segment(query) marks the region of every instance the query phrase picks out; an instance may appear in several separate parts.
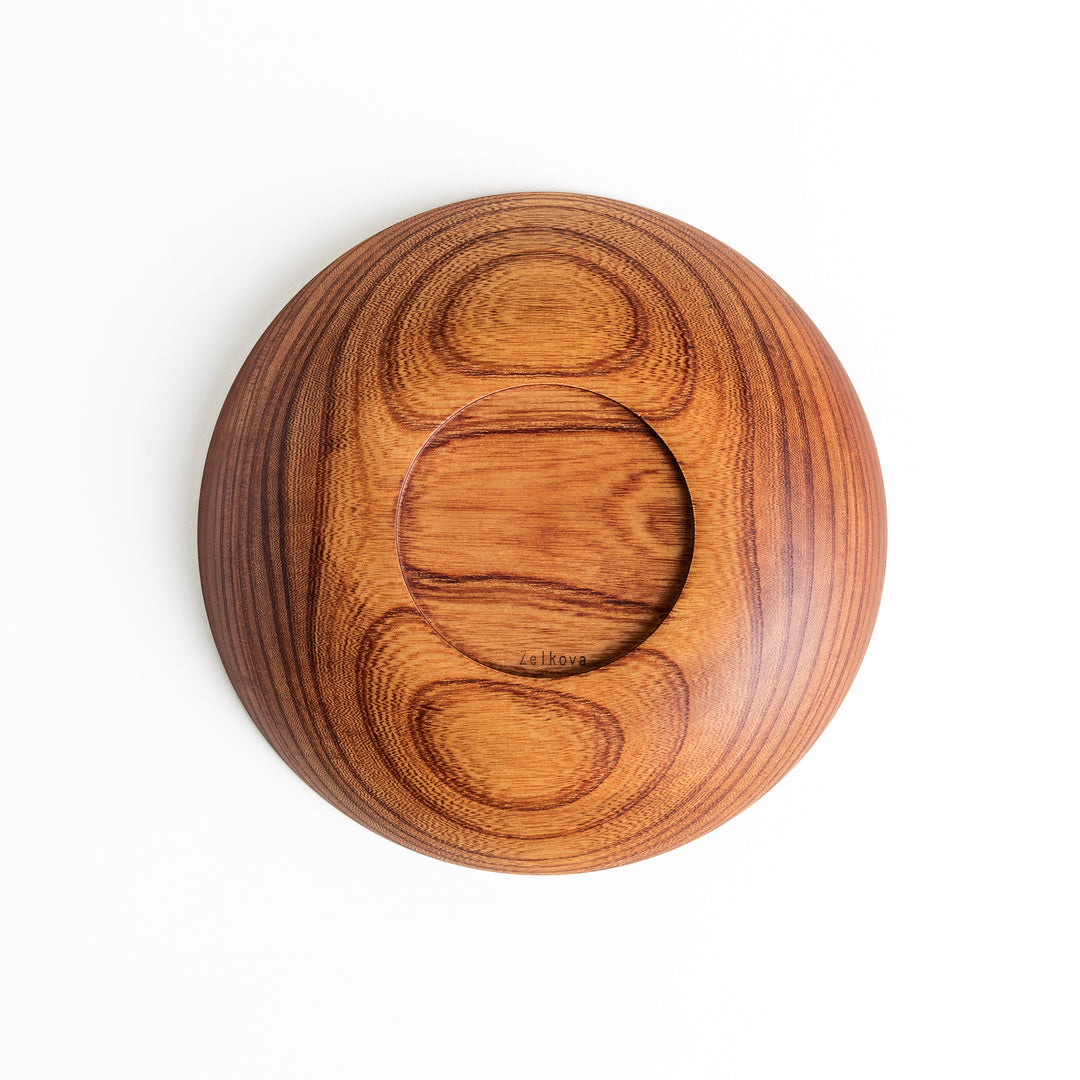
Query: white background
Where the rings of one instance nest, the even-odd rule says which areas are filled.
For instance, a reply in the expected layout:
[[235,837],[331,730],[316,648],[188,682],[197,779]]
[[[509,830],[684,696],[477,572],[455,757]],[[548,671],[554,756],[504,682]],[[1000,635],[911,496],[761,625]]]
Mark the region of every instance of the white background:
[[[193,0],[180,4],[66,1],[10,11],[0,67],[5,105],[4,532],[3,931],[0,1073],[11,1078],[710,1078],[1073,1077],[1077,1075],[1076,401],[1076,62],[1070,4],[805,2],[457,4]],[[792,775],[740,817],[684,849],[628,868],[574,877],[529,879],[445,866],[378,839],[321,801],[274,756],[231,693],[203,617],[194,546],[198,482],[209,436],[229,383],[263,328],[299,287],[346,248],[405,216],[457,199],[512,190],[570,190],[625,199],[680,217],[729,243],[771,274],[813,317],[845,362],[878,438],[890,505],[890,568],[877,631],[859,678],[830,728]]]

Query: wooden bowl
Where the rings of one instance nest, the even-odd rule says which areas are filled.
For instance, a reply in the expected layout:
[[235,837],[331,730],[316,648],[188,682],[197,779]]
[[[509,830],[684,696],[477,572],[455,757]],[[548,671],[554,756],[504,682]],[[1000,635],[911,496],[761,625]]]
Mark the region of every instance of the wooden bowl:
[[263,334],[230,391],[209,448],[200,507],[200,562],[208,615],[224,664],[244,705],[278,753],[316,791],[359,822],[402,845],[452,862],[501,871],[557,874],[615,866],[666,851],[714,828],[758,798],[797,762],[833,715],[856,672],[875,620],[885,564],[885,502],[872,438],[858,400],[833,352],[801,310],[758,269],[721,243],[674,219],[628,204],[578,195],[530,193],[481,198],[433,210],[392,227],[346,253],[303,289]]

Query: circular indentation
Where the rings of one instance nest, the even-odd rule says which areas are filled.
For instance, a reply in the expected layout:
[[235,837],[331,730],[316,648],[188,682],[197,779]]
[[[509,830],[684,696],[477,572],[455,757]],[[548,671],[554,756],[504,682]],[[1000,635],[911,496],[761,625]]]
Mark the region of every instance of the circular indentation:
[[[525,686],[499,686],[477,679],[427,686],[413,703],[410,717],[419,753],[429,767],[462,794],[485,805],[508,810],[550,810],[578,800],[597,788],[617,765],[624,740],[614,716],[590,702]],[[499,718],[495,725],[488,720],[493,714]]]
[[530,677],[561,677],[595,669],[634,649],[660,625],[676,601],[688,572],[693,548],[693,516],[690,498],[679,466],[656,432],[622,404],[581,388],[551,384],[527,384],[488,395],[454,414],[425,442],[403,486],[398,506],[397,549],[403,577],[418,609],[433,628],[457,650],[491,668]]
[[584,371],[638,347],[641,332],[639,313],[625,286],[598,266],[579,257],[549,253],[503,255],[477,268],[457,286],[439,320],[438,336],[454,358],[481,371],[514,370],[521,374]]

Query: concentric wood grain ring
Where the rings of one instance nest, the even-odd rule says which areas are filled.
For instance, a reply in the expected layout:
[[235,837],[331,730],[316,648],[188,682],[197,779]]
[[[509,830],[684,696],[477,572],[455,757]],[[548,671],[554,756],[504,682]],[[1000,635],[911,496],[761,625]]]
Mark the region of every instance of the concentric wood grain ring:
[[884,570],[884,502],[873,443],[858,401],[834,355],[804,313],[760,271],[720,243],[671,218],[610,200],[560,194],[515,194],[455,204],[410,219],[352,249],[302,290],[262,337],[229,394],[208,455],[200,514],[200,556],[208,613],[226,668],[250,714],[285,760],[329,801],[381,834],[436,857],[490,869],[545,873],[596,869],[646,857],[701,835],[758,798],[798,760],[832,716],[857,669],[873,624]]

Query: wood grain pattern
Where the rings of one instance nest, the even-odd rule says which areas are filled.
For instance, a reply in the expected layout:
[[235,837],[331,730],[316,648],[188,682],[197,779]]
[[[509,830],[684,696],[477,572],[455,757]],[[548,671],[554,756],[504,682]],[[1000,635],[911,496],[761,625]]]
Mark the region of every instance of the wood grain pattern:
[[855,394],[831,350],[800,309],[754,265],[698,230],[651,211],[602,198],[543,193],[488,197],[433,210],[395,226],[342,256],[299,293],[259,341],[229,393],[209,450],[200,509],[200,563],[209,618],[222,658],[241,700],[277,751],[315,790],[367,827],[416,850],[462,864],[511,872],[569,873],[631,862],[677,846],[719,825],[769,789],[808,749],[835,711],[855,674],[873,626],[884,572],[884,499],[872,438]]

